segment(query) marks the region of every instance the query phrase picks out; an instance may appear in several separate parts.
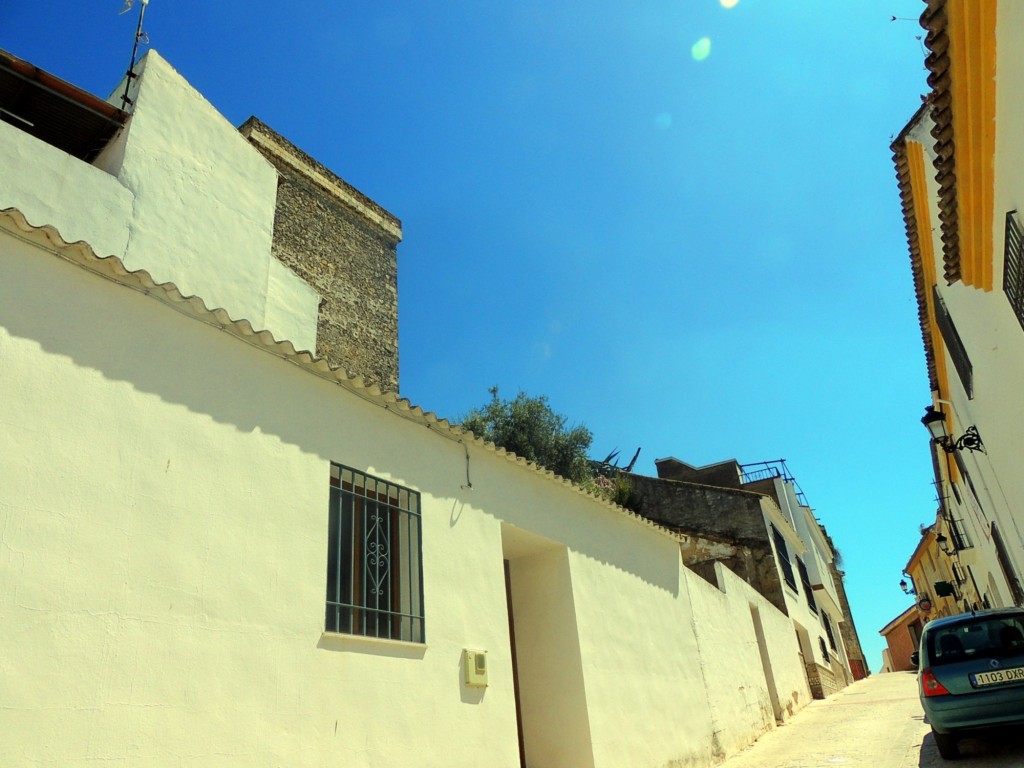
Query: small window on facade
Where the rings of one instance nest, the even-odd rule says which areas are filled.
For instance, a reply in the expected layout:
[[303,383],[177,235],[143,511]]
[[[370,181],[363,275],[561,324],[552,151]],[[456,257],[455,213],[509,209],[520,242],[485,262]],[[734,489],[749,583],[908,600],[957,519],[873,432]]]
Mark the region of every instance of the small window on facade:
[[1006,216],[1004,252],[1004,264],[1003,289],[1020,324],[1024,329],[1024,230],[1017,220],[1016,211],[1009,211]]
[[933,299],[936,322],[943,340],[955,367],[968,398],[973,398],[973,368],[966,351],[943,299],[939,293],[937,286],[933,286]]
[[421,561],[420,495],[416,492],[333,463],[331,467],[325,631],[423,643],[425,639]]
[[796,559],[801,583],[803,587],[808,605],[811,611],[817,614],[818,610],[813,592],[813,588],[810,582],[808,571],[803,561],[798,556]]
[[[961,476],[966,482],[980,510],[984,513],[984,509],[981,503],[980,498],[967,467],[961,451],[954,451],[952,454],[959,470]],[[957,486],[953,483],[952,488]]]
[[822,653],[823,658],[826,663],[830,663],[830,657],[829,652],[824,639],[819,636],[819,643],[820,649]]
[[826,612],[822,611],[821,615],[823,624],[828,640],[829,647],[834,651],[838,651],[836,644],[832,626],[830,618]]
[[973,544],[967,532],[967,530],[962,519],[949,517],[947,527],[953,544],[956,550],[965,550],[973,547]]
[[771,528],[780,566],[782,570],[785,582],[788,585],[795,591],[797,590],[797,585],[785,538],[772,523]]

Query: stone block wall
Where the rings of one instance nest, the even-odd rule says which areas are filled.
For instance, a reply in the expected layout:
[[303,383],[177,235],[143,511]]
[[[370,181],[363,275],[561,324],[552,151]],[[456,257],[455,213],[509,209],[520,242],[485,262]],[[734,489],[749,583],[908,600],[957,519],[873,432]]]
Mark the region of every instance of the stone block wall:
[[278,171],[279,179],[271,253],[314,288],[322,296],[318,316],[316,355],[387,390],[399,391],[397,279],[397,245],[402,236],[399,220],[257,119],[251,117],[238,129]]
[[713,562],[721,562],[760,593],[784,614],[788,615],[777,564],[764,521],[761,496],[744,491],[632,474],[625,474],[634,488],[635,511],[645,517],[685,535],[681,550],[685,564],[714,584]]

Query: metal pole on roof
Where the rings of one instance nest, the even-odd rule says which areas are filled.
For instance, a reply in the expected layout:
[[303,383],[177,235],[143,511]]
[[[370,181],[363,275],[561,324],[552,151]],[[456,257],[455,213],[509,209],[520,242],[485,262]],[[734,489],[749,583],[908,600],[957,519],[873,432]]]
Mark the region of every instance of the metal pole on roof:
[[[142,28],[145,11],[148,5],[149,0],[140,0],[140,10],[130,63],[129,67],[126,74],[126,82],[125,89],[122,99],[122,110],[129,104],[133,103],[128,94],[132,80],[138,76],[134,72],[138,50],[140,44],[149,44],[148,35],[144,32]],[[125,13],[132,8],[134,0],[125,0],[125,4],[120,13]]]

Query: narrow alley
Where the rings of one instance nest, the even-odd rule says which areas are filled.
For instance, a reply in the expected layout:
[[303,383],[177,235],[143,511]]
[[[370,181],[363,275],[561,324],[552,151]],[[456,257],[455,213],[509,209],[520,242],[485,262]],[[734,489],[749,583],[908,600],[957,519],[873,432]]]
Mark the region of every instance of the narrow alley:
[[901,672],[875,675],[854,684],[826,700],[816,701],[799,713],[787,724],[767,734],[752,746],[724,763],[722,768],[923,768],[964,765],[974,768],[1018,768],[1024,764],[1024,743],[1007,733],[994,734],[992,738],[964,740],[961,744],[963,759],[949,763],[940,758],[917,698],[916,677],[913,673]]

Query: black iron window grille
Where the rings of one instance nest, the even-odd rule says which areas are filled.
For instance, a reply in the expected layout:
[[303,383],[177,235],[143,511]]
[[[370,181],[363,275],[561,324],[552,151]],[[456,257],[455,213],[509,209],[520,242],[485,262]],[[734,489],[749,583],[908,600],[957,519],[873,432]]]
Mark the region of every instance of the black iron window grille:
[[803,561],[798,556],[796,560],[801,583],[803,587],[808,605],[811,611],[817,615],[818,609],[807,569]]
[[1016,210],[1006,213],[1004,253],[1003,289],[1020,324],[1024,329],[1024,230],[1016,217]]
[[332,463],[330,483],[329,538],[325,631],[421,643],[425,642],[422,582],[420,498],[417,492]]
[[967,578],[959,564],[955,562],[952,565],[952,571],[955,582],[958,585],[962,585],[967,582]]
[[970,538],[965,527],[962,519],[950,517],[947,520],[947,528],[949,532],[952,543],[956,550],[965,550],[973,547],[973,543]]
[[831,662],[830,656],[824,639],[819,636],[819,643],[823,658],[826,664]]
[[797,591],[797,585],[785,538],[773,524],[771,526],[779,563],[782,570],[785,582],[788,585],[795,591]]
[[936,321],[941,335],[955,367],[968,398],[973,399],[973,368],[964,346],[937,286],[933,286],[933,299]]

